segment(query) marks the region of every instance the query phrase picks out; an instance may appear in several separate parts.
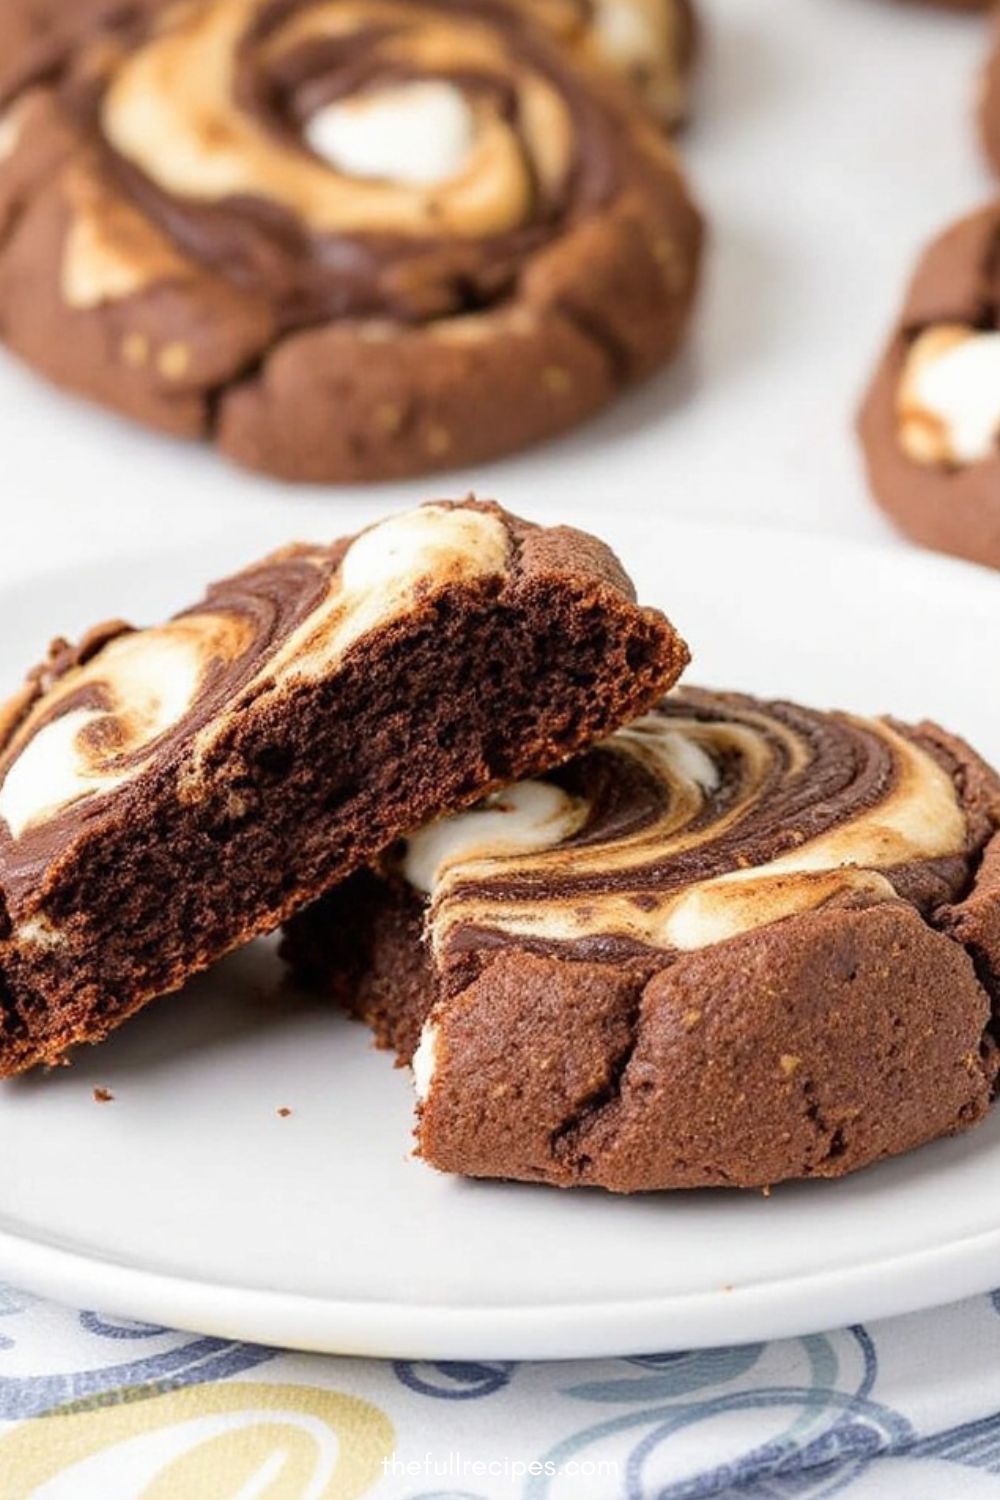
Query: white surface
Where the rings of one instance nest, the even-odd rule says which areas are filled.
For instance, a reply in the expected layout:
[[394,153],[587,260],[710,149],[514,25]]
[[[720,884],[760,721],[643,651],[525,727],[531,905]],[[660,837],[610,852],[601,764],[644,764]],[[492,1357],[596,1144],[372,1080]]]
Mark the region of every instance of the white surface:
[[[658,1350],[796,1333],[923,1306],[986,1288],[1000,1277],[1000,1113],[979,1131],[835,1184],[800,1185],[762,1195],[690,1194],[634,1198],[448,1180],[407,1157],[413,1097],[408,1077],[370,1047],[365,1030],[283,991],[281,971],[264,943],[231,960],[178,997],[159,1002],[68,1071],[0,1084],[0,1271],[12,1281],[72,1301],[201,1331],[332,1351],[431,1358],[580,1356]],[[962,730],[1000,761],[1000,705],[983,687],[993,679],[1000,579],[927,555],[833,541],[689,527],[620,514],[607,524],[646,598],[664,602],[698,647],[695,680],[916,717],[927,712]],[[81,568],[74,578],[8,588],[0,599],[0,679],[8,681],[53,624],[71,629],[102,611],[154,614],[247,553],[231,539],[174,556]],[[111,1089],[113,1103],[94,1102],[94,1087]]]
[[[654,519],[682,514],[876,538],[889,535],[865,495],[848,422],[914,255],[926,238],[990,190],[968,121],[983,23],[889,0],[701,0],[710,34],[687,156],[714,229],[714,253],[696,341],[681,363],[566,440],[476,472],[357,493],[291,490],[229,470],[210,450],[167,443],[53,393],[19,368],[0,361],[0,418],[5,532],[0,581],[71,562],[79,573],[0,595],[0,672],[9,683],[52,634],[125,609],[149,619],[186,596],[183,585],[292,535],[336,535],[383,508],[472,486],[543,518],[558,507],[619,537],[645,590],[668,602],[696,645],[698,679],[906,713],[936,712],[1000,756],[1000,732],[990,698],[1000,581],[902,549],[855,555],[833,541],[775,546],[766,535],[681,536]],[[955,1297],[1000,1279],[1000,1115],[979,1132],[837,1186],[786,1189],[771,1199],[704,1197],[633,1202],[445,1182],[405,1159],[411,1093],[405,1078],[368,1051],[363,1032],[316,1010],[274,1004],[274,972],[254,953],[148,1013],[70,1072],[1,1088],[0,1273],[59,1297],[201,1328],[310,1346],[417,1355],[587,1354],[781,1334]],[[193,545],[183,561],[83,565],[183,539]],[[626,523],[626,504],[647,506],[652,519]],[[115,1089],[113,1105],[92,1103],[95,1084]]]

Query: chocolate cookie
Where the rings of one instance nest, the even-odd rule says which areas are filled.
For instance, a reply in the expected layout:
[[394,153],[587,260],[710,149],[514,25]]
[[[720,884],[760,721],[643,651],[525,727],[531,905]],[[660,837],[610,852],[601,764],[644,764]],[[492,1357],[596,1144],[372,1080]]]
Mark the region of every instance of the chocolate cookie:
[[1000,242],[1000,202],[957,222],[932,244],[919,262],[900,317],[865,400],[860,417],[860,430],[873,494],[900,529],[922,544],[1000,568],[1000,278],[996,251]]
[[136,632],[120,622],[99,628],[74,648],[60,642],[0,716],[0,1074],[59,1059],[76,1042],[99,1040],[131,1012],[244,940],[268,930],[428,815],[469,803],[490,786],[555,763],[640,710],[679,674],[688,655],[662,614],[636,607],[630,584],[612,554],[593,538],[565,528],[535,528],[492,505],[433,503],[330,546],[293,546],[210,588],[204,600],[162,626]]
[[131,11],[0,97],[0,328],[10,348],[61,384],[171,434],[212,438],[236,461],[294,480],[369,480],[484,460],[572,426],[666,360],[683,336],[695,288],[702,229],[670,149],[652,117],[607,70],[584,61],[516,5],[485,0],[195,0],[191,4]]
[[470,812],[424,827],[384,861],[380,874],[362,872],[290,923],[284,950],[300,975],[373,1024],[379,1041],[412,1062],[419,1098],[418,1152],[445,1171],[620,1191],[721,1185],[762,1186],[789,1178],[840,1175],[976,1123],[987,1109],[997,1063],[989,1029],[1000,964],[1000,781],[968,747],[930,723],[915,727],[722,694],[684,690],[562,770],[506,788]]

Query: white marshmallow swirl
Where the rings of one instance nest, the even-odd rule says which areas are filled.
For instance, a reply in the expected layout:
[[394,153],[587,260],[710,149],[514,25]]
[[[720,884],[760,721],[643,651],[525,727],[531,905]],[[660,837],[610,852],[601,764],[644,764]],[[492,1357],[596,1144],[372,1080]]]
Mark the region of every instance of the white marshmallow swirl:
[[1000,433],[1000,332],[974,330],[961,325],[938,325],[924,331],[914,342],[908,354],[898,395],[899,435],[904,451],[917,462],[967,465],[986,459],[996,452]]
[[473,112],[461,90],[453,84],[437,80],[411,82],[333,102],[317,111],[306,124],[305,137],[312,151],[333,166],[355,177],[386,180],[411,186],[431,186],[461,174],[474,141],[475,127]]

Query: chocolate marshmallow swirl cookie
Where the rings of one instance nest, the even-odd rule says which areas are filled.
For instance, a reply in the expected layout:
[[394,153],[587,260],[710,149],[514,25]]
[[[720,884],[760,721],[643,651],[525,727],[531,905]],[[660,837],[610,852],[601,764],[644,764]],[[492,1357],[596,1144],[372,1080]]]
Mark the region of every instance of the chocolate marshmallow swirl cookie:
[[170,0],[3,0],[0,4],[0,89],[15,87],[22,76],[60,64],[65,47],[72,45],[90,29],[97,28],[107,21],[128,11],[134,13],[140,9],[150,9],[167,4]]
[[1000,568],[1000,203],[996,203],[954,224],[931,245],[919,262],[898,321],[865,400],[860,419],[861,435],[873,494],[901,530],[928,546]]
[[701,228],[668,145],[653,118],[605,68],[594,66],[516,4],[474,0],[183,0],[175,5],[129,8],[0,99],[0,327],[10,347],[54,380],[168,433],[211,437],[238,462],[298,480],[374,479],[478,461],[555,433],[579,421],[668,357],[682,337],[695,287]]
[[76,1042],[99,1040],[137,1007],[256,933],[265,932],[425,817],[467,804],[493,785],[558,762],[648,705],[687,662],[686,650],[661,614],[636,607],[628,580],[606,547],[579,532],[531,527],[493,505],[436,503],[395,517],[334,546],[293,546],[211,588],[202,602],[162,625],[139,632],[119,623],[97,629],[74,648],[60,642],[0,717],[0,1074],[59,1059]]
[[715,1185],[757,1186],[801,1176],[837,1176],[977,1122],[987,1109],[996,1063],[987,1029],[1000,958],[1000,781],[967,746],[929,723],[917,727],[708,692],[684,691],[558,772],[511,786],[465,814],[424,827],[373,873],[359,875],[292,921],[285,951],[304,979],[322,986],[373,1025],[380,1041],[412,1062],[419,1098],[419,1152],[445,1171],[631,1191]]

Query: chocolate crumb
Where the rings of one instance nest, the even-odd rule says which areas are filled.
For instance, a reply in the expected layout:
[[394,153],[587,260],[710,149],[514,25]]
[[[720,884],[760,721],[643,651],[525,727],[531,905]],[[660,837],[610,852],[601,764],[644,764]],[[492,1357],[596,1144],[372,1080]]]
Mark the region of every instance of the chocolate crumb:
[[292,1113],[291,1109],[287,1107],[280,1107],[277,1111],[278,1115],[283,1118],[289,1117]]
[[111,1102],[115,1099],[113,1093],[108,1089],[104,1087],[95,1087],[93,1091],[94,1102],[103,1103]]

